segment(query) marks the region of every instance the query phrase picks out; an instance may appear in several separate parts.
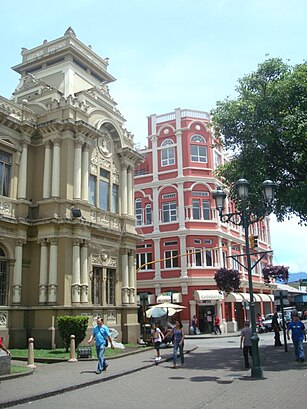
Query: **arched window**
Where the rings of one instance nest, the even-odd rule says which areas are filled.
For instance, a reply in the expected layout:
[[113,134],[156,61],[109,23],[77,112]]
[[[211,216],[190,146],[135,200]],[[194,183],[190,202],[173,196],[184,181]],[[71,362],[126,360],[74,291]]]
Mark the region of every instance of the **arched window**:
[[148,225],[152,224],[152,209],[150,204],[147,204],[145,208],[145,224]]
[[171,145],[174,145],[174,143],[171,139],[167,139],[161,143],[161,166],[167,166],[175,164],[175,147]]
[[4,251],[0,246],[0,305],[7,305],[8,281],[8,262]]
[[135,211],[136,225],[138,226],[143,224],[143,218],[142,203],[140,198],[136,198],[138,199],[135,199]]
[[191,138],[191,142],[190,157],[192,162],[199,162],[206,163],[207,161],[207,149],[206,142],[205,138],[200,135],[195,134]]

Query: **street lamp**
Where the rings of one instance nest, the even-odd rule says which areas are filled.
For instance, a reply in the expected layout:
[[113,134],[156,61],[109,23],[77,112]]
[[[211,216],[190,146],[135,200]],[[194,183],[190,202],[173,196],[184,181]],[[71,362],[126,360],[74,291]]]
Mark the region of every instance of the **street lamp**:
[[[249,184],[246,179],[239,179],[235,184],[238,194],[238,196],[242,204],[242,209],[243,210],[231,213],[223,213],[225,203],[226,195],[224,191],[219,189],[212,193],[216,203],[216,209],[218,210],[221,221],[226,222],[231,222],[237,225],[243,225],[245,237],[245,244],[247,260],[247,268],[248,276],[250,299],[250,313],[252,328],[252,360],[253,362],[251,374],[252,378],[263,378],[263,371],[260,365],[260,359],[258,346],[259,340],[256,330],[255,306],[253,296],[252,268],[251,263],[251,257],[249,239],[249,226],[259,220],[250,210],[248,207],[248,192]],[[271,205],[274,199],[275,183],[269,180],[265,180],[262,185],[264,198],[267,204]]]

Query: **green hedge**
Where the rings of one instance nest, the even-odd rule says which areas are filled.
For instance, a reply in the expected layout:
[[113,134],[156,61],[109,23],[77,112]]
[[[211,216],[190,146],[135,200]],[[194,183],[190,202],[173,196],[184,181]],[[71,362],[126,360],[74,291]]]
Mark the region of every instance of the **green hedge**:
[[79,344],[83,341],[86,335],[88,326],[88,317],[84,316],[62,316],[57,318],[57,324],[60,336],[63,340],[67,352],[70,346],[70,336],[75,334],[75,344],[77,349]]

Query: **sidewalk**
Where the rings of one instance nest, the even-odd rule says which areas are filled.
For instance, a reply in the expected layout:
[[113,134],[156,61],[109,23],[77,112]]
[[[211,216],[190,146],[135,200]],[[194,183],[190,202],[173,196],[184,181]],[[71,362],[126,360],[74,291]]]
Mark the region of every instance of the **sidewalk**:
[[[145,349],[140,352],[109,360],[109,366],[106,372],[96,375],[96,360],[82,361],[71,363],[67,362],[52,364],[36,364],[37,368],[30,375],[12,379],[1,380],[0,389],[0,408],[6,408],[19,404],[34,401],[45,397],[54,396],[69,391],[96,384],[127,375],[154,366],[154,350]],[[273,370],[281,381],[286,379],[287,371],[291,371],[291,384],[295,384],[297,380],[302,381],[302,371],[306,373],[307,363],[299,364],[294,361],[293,345],[289,345],[289,352],[285,353],[283,348],[276,348],[269,346],[261,348],[261,357],[266,379],[270,384],[270,390],[274,390],[275,386],[279,388],[279,394],[284,393],[284,398],[289,398],[286,391],[274,384],[277,378],[271,374]],[[199,371],[219,371],[220,377],[229,380],[231,376],[235,378],[250,379],[250,371],[242,370],[243,361],[242,352],[237,349],[227,350],[222,351],[217,349],[202,360],[206,367],[199,367]],[[197,349],[186,359],[192,367],[196,368],[199,364]],[[172,348],[163,348],[162,353],[162,361],[171,360]],[[185,347],[185,353],[192,352],[192,346],[188,338]],[[228,369],[224,364],[228,359]],[[229,364],[233,365],[231,372]]]

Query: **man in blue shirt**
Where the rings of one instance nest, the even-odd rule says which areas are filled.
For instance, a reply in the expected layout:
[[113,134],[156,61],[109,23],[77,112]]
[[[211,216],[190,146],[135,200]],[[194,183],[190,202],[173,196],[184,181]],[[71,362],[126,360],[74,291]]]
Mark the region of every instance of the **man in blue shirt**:
[[109,330],[107,326],[103,325],[103,318],[97,317],[96,321],[97,325],[93,329],[92,333],[88,341],[89,345],[95,337],[95,342],[97,355],[98,359],[98,364],[96,374],[100,374],[103,371],[105,371],[108,365],[104,358],[104,354],[105,348],[107,344],[108,339],[112,349],[114,348],[111,336]]
[[297,361],[304,362],[304,348],[303,344],[304,338],[306,342],[306,336],[305,327],[303,323],[299,320],[299,317],[297,312],[293,312],[292,315],[292,321],[288,324],[287,333],[287,337],[289,341],[290,339],[290,329],[292,332],[292,339],[294,346],[296,358]]

